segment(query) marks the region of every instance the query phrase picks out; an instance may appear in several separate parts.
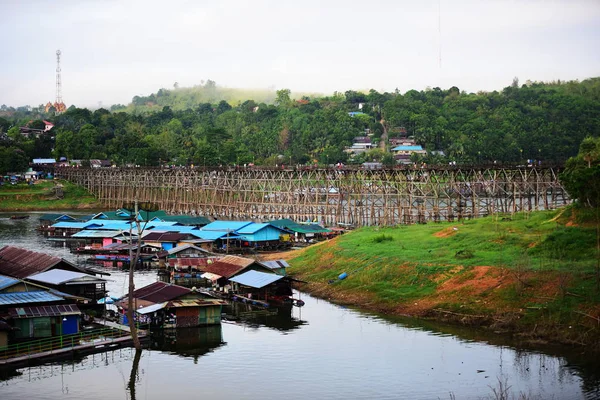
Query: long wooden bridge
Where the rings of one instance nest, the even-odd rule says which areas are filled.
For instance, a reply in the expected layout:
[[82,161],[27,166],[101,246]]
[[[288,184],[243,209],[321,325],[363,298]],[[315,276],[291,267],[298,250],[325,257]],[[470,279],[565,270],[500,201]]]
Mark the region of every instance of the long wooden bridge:
[[150,203],[170,212],[199,215],[220,219],[270,220],[280,218],[289,218],[299,221],[318,221],[328,225],[345,224],[356,226],[376,225],[383,226],[453,220],[502,213],[551,209],[567,204],[569,199],[558,178],[560,167],[541,166],[489,167],[456,167],[439,168],[403,168],[368,170],[361,169],[267,168],[73,168],[56,168],[55,175],[85,187],[108,207],[117,208],[135,201]]

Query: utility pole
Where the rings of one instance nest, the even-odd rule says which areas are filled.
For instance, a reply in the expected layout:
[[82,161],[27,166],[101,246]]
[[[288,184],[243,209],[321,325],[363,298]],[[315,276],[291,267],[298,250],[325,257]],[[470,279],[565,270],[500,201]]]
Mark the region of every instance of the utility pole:
[[129,250],[130,266],[129,275],[128,306],[127,315],[130,331],[135,349],[140,351],[141,347],[134,319],[134,314],[133,293],[135,288],[134,281],[134,271],[141,252],[141,239],[140,224],[138,214],[138,202],[136,198],[134,205],[134,219],[137,230],[138,239],[135,254],[133,252],[132,226],[130,222],[130,235],[129,239],[130,243]]

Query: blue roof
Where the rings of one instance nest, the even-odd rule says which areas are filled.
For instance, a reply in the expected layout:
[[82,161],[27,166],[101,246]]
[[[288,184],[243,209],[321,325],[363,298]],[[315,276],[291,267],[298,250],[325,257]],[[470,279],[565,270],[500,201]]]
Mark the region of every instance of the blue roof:
[[[129,231],[130,229],[130,224],[126,222],[124,223],[117,222],[113,221],[109,222],[110,223],[103,222],[96,224],[97,225],[88,229],[92,229],[97,230],[122,231]],[[134,224],[132,227],[132,231],[136,231],[137,229]]]
[[354,111],[355,112],[348,112],[349,116],[353,116],[352,117],[356,115],[362,115],[366,114],[362,112],[358,112]]
[[202,228],[203,231],[207,231],[211,230],[214,231],[233,232],[253,223],[252,221],[215,221],[207,225]]
[[190,233],[194,234],[199,232],[199,228],[198,228],[194,226],[182,226],[180,225],[162,226],[159,225],[155,227],[156,229],[151,228],[150,230],[159,231],[171,232],[186,233]]
[[52,227],[57,228],[68,228],[81,229],[90,228],[94,226],[99,226],[101,225],[95,222],[59,222],[57,223],[52,225]]
[[45,291],[35,291],[31,292],[22,292],[4,293],[0,293],[0,305],[14,305],[30,303],[49,302],[61,301],[63,298],[49,292]]
[[400,145],[392,149],[392,151],[423,151],[423,148],[419,145]]
[[34,158],[33,161],[34,164],[47,164],[56,163],[56,161],[55,159],[45,158]]
[[76,232],[78,233],[72,235],[72,237],[77,238],[111,238],[121,234],[120,232],[114,231],[91,230],[83,230],[79,232]]
[[242,234],[253,234],[257,232],[266,227],[270,226],[275,229],[282,231],[286,231],[285,230],[277,226],[275,226],[269,223],[252,223],[242,228],[237,230],[237,233]]
[[261,288],[266,286],[270,284],[283,278],[284,277],[280,275],[251,270],[244,273],[228,279],[233,282],[236,282],[242,285],[254,288]]
[[198,231],[185,232],[206,240],[215,240],[228,237],[232,239],[240,237],[234,232],[214,231],[210,231],[196,230]]
[[19,282],[19,280],[14,278],[3,275],[0,275],[0,290],[14,285],[15,284]]

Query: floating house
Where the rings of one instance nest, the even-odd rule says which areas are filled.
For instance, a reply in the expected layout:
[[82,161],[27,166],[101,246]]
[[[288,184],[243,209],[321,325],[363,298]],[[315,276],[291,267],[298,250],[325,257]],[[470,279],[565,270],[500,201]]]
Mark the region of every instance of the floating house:
[[159,246],[164,250],[169,250],[177,246],[185,240],[193,238],[197,238],[195,235],[187,233],[175,233],[167,232],[149,231],[144,233],[142,236],[143,241],[147,244],[155,246]]
[[330,229],[325,228],[317,224],[310,224],[312,223],[302,224],[298,223],[289,219],[281,219],[277,220],[269,221],[271,225],[279,227],[293,233],[293,242],[308,242],[312,240],[320,240],[331,236],[336,233]]
[[53,238],[70,238],[74,234],[86,229],[91,229],[101,227],[102,225],[96,221],[80,222],[62,221],[49,226],[46,232],[47,236]]
[[[198,291],[180,286],[159,282],[155,282],[133,292],[134,302],[140,321],[145,321],[151,326],[167,328],[195,327],[220,323],[222,307],[226,302],[216,299]],[[127,310],[127,294],[118,304],[122,309]]]
[[52,214],[46,214],[42,215],[39,219],[40,223],[40,230],[46,230],[52,225],[59,222],[75,222],[78,220],[73,217],[66,214],[50,213]]
[[181,267],[187,268],[193,265],[206,265],[208,259],[215,259],[213,253],[202,248],[189,244],[183,244],[166,251],[161,252],[158,257],[171,267],[178,269]]
[[[79,331],[80,310],[73,302],[73,299],[83,300],[81,298],[70,295],[35,284],[6,276],[0,274],[0,318],[4,318],[11,329],[4,330],[6,336],[10,335],[16,339],[39,338],[75,333]],[[0,333],[0,345],[4,339]]]
[[253,248],[257,250],[274,250],[286,247],[290,244],[290,232],[283,228],[267,223],[251,223],[237,230],[236,233],[240,236],[242,247],[246,247]]
[[60,269],[54,269],[48,271],[42,272],[28,277],[27,280],[42,284],[46,286],[60,291],[65,293],[90,299],[95,303],[99,299],[105,298],[106,294],[106,279],[80,272],[69,271]]
[[250,270],[235,276],[229,279],[232,284],[232,291],[234,297],[238,295],[243,297],[243,299],[258,300],[263,301],[268,304],[272,302],[280,303],[290,299],[289,298],[292,294],[291,283],[289,279],[281,275],[270,273],[266,273],[254,270]]
[[229,282],[232,277],[248,271],[253,270],[266,273],[275,274],[270,268],[266,267],[260,262],[253,259],[230,255],[228,255],[215,262],[206,266],[204,269],[203,277],[212,281],[213,285],[226,291],[228,291],[231,287]]

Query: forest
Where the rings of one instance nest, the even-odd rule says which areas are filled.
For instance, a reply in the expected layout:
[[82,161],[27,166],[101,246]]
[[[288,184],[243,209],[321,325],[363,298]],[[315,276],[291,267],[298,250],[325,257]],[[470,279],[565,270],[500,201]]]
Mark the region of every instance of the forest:
[[[156,166],[162,164],[210,166],[254,163],[258,165],[360,163],[367,161],[379,161],[389,165],[394,164],[389,145],[352,157],[344,151],[356,137],[369,134],[373,142],[403,135],[411,137],[427,151],[427,155],[413,160],[430,164],[454,162],[459,163],[524,163],[528,160],[550,163],[562,163],[576,155],[583,138],[600,136],[600,78],[563,82],[527,82],[520,85],[517,78],[502,91],[467,93],[454,86],[448,89],[430,88],[421,91],[411,90],[403,94],[398,91],[381,93],[374,90],[363,92],[350,90],[327,96],[311,95],[293,95],[287,88],[258,96],[261,100],[232,100],[231,91],[221,90],[212,80],[193,88],[162,89],[148,96],[135,96],[130,104],[92,110],[72,106],[60,115],[44,114],[42,108],[0,106],[0,173],[23,170],[33,158],[108,159],[115,165],[141,165]],[[48,132],[29,139],[20,133],[20,127],[43,127],[43,119],[56,125]],[[362,113],[350,115],[353,110]]]

